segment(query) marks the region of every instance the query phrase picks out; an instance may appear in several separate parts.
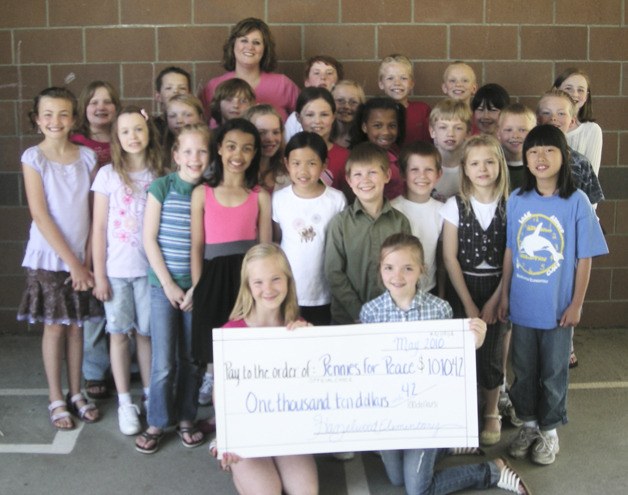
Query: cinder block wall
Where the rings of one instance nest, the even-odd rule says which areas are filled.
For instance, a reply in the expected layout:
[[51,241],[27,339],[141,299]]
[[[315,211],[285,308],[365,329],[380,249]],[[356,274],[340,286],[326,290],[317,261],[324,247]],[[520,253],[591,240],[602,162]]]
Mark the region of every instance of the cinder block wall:
[[402,52],[414,60],[415,96],[433,104],[440,96],[441,74],[450,60],[464,59],[475,68],[480,84],[491,82],[502,84],[511,94],[531,106],[565,67],[580,66],[591,74],[595,116],[605,133],[600,179],[607,199],[598,209],[612,254],[595,260],[582,327],[628,326],[628,62],[627,0],[355,0],[98,0],[4,0],[0,22],[0,332],[20,331],[27,327],[15,321],[15,312],[23,287],[21,260],[30,219],[23,190],[19,158],[21,150],[39,141],[26,120],[32,97],[46,86],[67,84],[76,94],[93,79],[106,79],[119,87],[124,103],[138,103],[153,110],[153,79],[162,67],[175,64],[191,71],[196,88],[223,71],[219,64],[223,42],[231,26],[243,17],[256,16],[268,22],[277,41],[280,69],[301,85],[304,59],[318,53],[331,54],[344,62],[347,76],[362,82],[371,96],[378,93],[376,82],[378,59],[392,52]]

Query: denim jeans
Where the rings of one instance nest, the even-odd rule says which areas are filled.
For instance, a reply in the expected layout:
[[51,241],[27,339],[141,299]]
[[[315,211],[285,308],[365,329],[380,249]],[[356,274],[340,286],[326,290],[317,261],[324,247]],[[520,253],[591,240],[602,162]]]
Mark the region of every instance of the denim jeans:
[[112,294],[112,298],[104,302],[105,311],[107,323],[106,328],[107,332],[129,334],[134,328],[139,335],[150,336],[149,322],[150,310],[150,297],[148,276],[128,278],[109,277]]
[[161,287],[151,287],[151,309],[150,322],[152,349],[150,395],[147,420],[149,425],[159,428],[164,428],[176,422],[196,420],[198,392],[200,384],[200,370],[193,361],[191,355],[192,313],[173,308]]
[[405,486],[407,495],[439,495],[446,494],[469,488],[480,489],[486,489],[497,484],[500,476],[499,468],[492,462],[462,465],[436,470],[436,464],[447,455],[447,449],[409,449],[407,450],[387,450],[381,452],[386,471],[392,484],[396,486]]
[[84,322],[83,331],[83,358],[82,369],[83,375],[86,380],[104,380],[110,365],[109,351],[107,344],[107,337],[105,331],[106,320],[102,319],[101,321],[95,322],[88,320]]
[[511,361],[515,379],[510,390],[510,396],[518,416],[523,421],[537,420],[541,430],[550,430],[567,422],[566,406],[569,372],[568,368],[573,327],[559,327],[549,330],[536,329],[513,324],[511,343],[512,348]]

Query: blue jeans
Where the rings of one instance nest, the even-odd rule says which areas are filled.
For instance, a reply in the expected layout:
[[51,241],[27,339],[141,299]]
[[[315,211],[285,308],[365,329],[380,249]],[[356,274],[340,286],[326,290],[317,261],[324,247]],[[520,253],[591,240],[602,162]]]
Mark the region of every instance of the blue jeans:
[[86,380],[104,380],[110,365],[109,351],[107,344],[107,337],[105,331],[106,320],[102,320],[95,322],[88,320],[84,322],[83,329],[83,334],[84,338],[83,345],[83,358],[82,369],[83,375]]
[[439,495],[451,493],[468,488],[481,489],[486,489],[497,484],[500,476],[499,468],[492,462],[454,466],[439,470],[435,470],[436,464],[447,455],[447,449],[408,449],[406,450],[387,450],[381,452],[386,471],[392,484],[396,486],[405,486],[407,495]]
[[510,391],[510,396],[518,416],[523,421],[537,420],[542,431],[550,430],[567,422],[566,406],[569,372],[568,368],[573,327],[559,327],[549,330],[536,329],[513,324],[511,345],[512,349],[511,362],[515,378]]
[[141,277],[127,278],[109,277],[112,294],[111,299],[104,302],[107,323],[106,330],[110,333],[128,334],[134,329],[142,336],[150,336],[149,322],[150,318],[150,297],[148,277]]
[[149,425],[162,429],[171,425],[176,421],[195,421],[197,412],[198,391],[200,384],[200,370],[194,363],[191,356],[192,313],[173,308],[161,287],[151,287],[151,309],[150,322],[152,349],[150,396],[147,421]]

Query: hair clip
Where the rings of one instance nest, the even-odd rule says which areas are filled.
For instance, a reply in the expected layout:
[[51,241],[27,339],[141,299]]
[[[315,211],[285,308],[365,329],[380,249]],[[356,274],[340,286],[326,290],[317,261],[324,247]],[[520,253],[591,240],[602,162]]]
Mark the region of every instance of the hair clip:
[[149,117],[145,109],[143,108],[141,108],[140,111],[141,114],[145,119],[147,122],[149,119]]

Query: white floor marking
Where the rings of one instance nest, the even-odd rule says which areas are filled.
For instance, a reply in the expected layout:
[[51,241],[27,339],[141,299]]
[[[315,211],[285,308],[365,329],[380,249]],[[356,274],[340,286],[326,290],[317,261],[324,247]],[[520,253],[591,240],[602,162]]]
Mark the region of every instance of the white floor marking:
[[596,389],[605,389],[624,388],[628,388],[628,381],[611,381],[609,382],[591,382],[577,383],[573,383],[569,385],[569,389],[577,389],[581,390]]
[[42,388],[40,389],[0,389],[0,396],[48,396],[48,388]]
[[[74,418],[77,428],[69,431],[57,431],[51,444],[4,444],[0,443],[0,453],[42,454],[51,454],[55,455],[62,454],[70,454],[74,448],[79,435],[82,430],[84,423]],[[42,389],[0,389],[0,396],[48,396],[48,389],[44,388]]]
[[345,476],[348,495],[370,495],[370,492],[362,460],[362,456],[358,453],[356,453],[355,458],[344,463]]
[[0,453],[40,454],[70,454],[74,448],[79,435],[84,426],[84,422],[79,422],[76,429],[68,431],[58,431],[55,436],[51,444],[0,444]]

